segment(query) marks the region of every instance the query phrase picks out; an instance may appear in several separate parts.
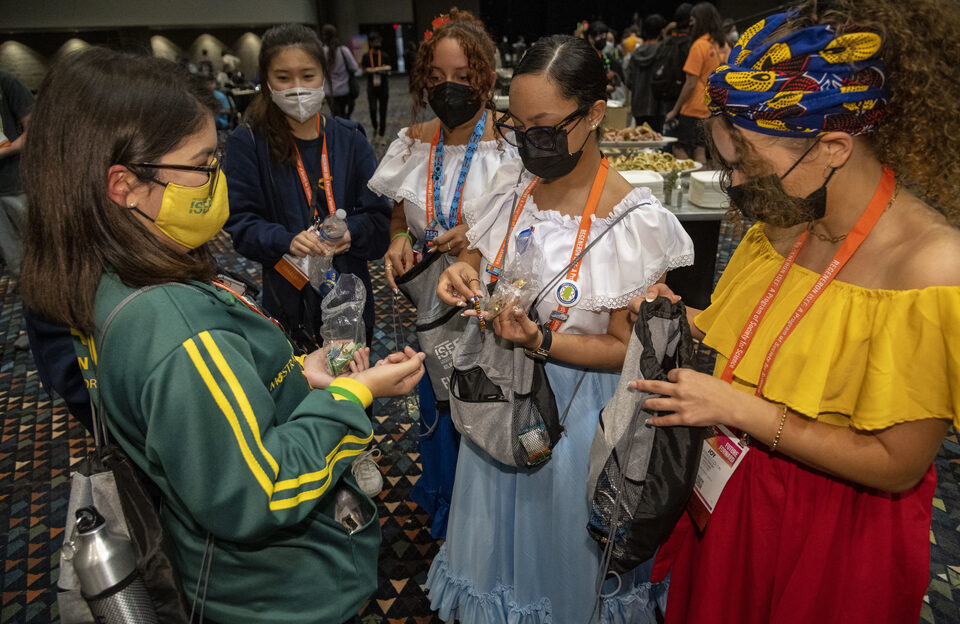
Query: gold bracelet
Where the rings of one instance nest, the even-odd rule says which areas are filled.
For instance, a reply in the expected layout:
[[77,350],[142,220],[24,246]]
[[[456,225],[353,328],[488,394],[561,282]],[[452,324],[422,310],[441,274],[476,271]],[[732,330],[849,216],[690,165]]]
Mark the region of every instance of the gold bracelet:
[[771,452],[775,451],[780,441],[782,432],[784,427],[788,411],[787,405],[783,405],[783,409],[781,418],[776,436],[771,447],[770,448]]

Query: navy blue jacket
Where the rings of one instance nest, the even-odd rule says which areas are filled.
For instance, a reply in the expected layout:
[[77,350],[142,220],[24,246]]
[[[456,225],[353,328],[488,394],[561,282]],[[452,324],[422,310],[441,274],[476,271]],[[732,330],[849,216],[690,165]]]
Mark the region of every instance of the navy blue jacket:
[[[234,130],[227,139],[224,161],[224,172],[228,181],[230,212],[225,228],[232,235],[234,247],[241,255],[263,264],[263,307],[296,336],[298,328],[308,337],[319,339],[320,313],[320,297],[308,284],[300,292],[273,268],[290,246],[295,235],[308,228],[312,222],[312,216],[295,166],[276,163],[271,158],[266,137],[244,125]],[[341,273],[352,273],[361,278],[367,291],[364,319],[369,334],[373,326],[373,297],[367,261],[380,259],[389,246],[389,226],[392,208],[388,199],[378,196],[366,187],[377,166],[376,158],[360,124],[339,118],[327,118],[325,128],[335,204],[346,211],[351,240],[351,250],[334,258],[334,268]],[[324,211],[325,201],[322,190],[317,201]]]

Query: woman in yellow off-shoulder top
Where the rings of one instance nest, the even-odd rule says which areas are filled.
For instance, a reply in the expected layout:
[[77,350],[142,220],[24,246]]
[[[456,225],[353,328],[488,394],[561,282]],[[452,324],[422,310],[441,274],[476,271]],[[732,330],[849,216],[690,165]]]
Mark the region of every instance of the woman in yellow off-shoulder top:
[[[713,449],[743,455],[718,493],[698,489],[689,508],[658,555],[655,577],[672,574],[665,621],[722,623],[917,622],[929,575],[929,531],[936,476],[932,462],[950,424],[960,413],[960,235],[953,225],[960,216],[960,84],[936,78],[952,74],[945,61],[960,54],[956,36],[960,15],[935,0],[896,4],[890,0],[839,0],[825,13],[812,2],[796,11],[772,16],[746,30],[727,61],[710,77],[707,92],[713,117],[706,124],[733,206],[758,221],[745,236],[726,269],[706,311],[688,310],[693,334],[718,352],[714,377],[683,369],[671,371],[666,382],[636,380],[634,388],[663,395],[645,405],[664,414],[646,422],[659,426],[714,426]],[[707,451],[700,476],[721,484],[713,457]],[[921,52],[933,41],[949,41],[941,56]],[[662,284],[646,294],[676,297]]]

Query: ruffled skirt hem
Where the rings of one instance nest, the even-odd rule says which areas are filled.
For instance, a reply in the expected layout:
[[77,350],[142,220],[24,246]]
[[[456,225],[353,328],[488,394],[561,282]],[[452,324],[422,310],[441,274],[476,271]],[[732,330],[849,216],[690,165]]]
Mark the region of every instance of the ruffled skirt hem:
[[[526,605],[517,604],[514,587],[500,583],[488,591],[480,591],[471,580],[455,575],[449,566],[445,546],[441,548],[429,570],[426,585],[432,608],[444,622],[458,621],[464,624],[554,624],[550,602],[547,597]],[[617,595],[602,600],[600,624],[653,624],[657,622],[655,611],[656,605],[665,603],[668,580],[658,584],[640,583]]]

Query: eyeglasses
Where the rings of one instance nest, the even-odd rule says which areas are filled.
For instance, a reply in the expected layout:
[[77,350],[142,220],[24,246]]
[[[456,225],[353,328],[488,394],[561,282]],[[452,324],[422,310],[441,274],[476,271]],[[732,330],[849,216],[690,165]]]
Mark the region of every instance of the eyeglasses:
[[[218,149],[214,154],[210,164],[208,165],[184,165],[160,163],[133,163],[127,166],[134,168],[155,169],[166,169],[171,170],[206,173],[208,178],[202,184],[194,185],[182,185],[199,188],[210,183],[208,190],[208,197],[212,197],[216,188],[222,161],[222,152]],[[152,176],[142,176],[147,179],[161,185],[165,186],[169,183],[157,179]]]
[[553,126],[535,126],[524,131],[502,122],[502,120],[512,117],[509,113],[501,117],[501,121],[497,121],[495,125],[501,136],[511,145],[518,148],[526,144],[534,148],[544,150],[555,149],[557,136],[561,131],[565,131],[564,127],[576,119],[577,123],[586,116],[589,110],[578,109]]

